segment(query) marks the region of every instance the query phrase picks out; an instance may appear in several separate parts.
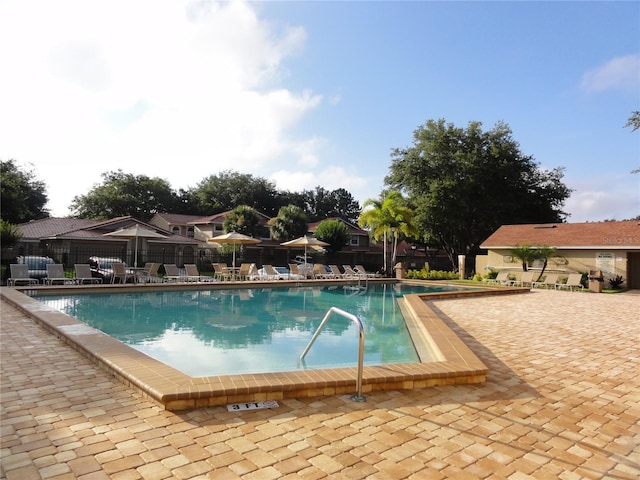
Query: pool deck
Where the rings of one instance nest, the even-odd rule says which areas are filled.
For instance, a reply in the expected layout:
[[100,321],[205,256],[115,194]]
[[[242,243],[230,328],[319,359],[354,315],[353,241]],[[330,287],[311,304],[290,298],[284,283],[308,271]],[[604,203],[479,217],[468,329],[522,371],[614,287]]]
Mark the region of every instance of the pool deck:
[[436,386],[415,390],[381,390],[368,392],[364,403],[353,402],[350,395],[280,399],[278,409],[230,412],[222,405],[172,413],[119,381],[8,302],[1,302],[1,470],[3,479],[77,479],[129,478],[152,479],[240,478],[249,479],[292,478],[467,479],[586,478],[636,479],[640,477],[640,296],[637,292],[612,295],[539,290],[526,294],[429,301],[431,309],[489,369],[484,383]]

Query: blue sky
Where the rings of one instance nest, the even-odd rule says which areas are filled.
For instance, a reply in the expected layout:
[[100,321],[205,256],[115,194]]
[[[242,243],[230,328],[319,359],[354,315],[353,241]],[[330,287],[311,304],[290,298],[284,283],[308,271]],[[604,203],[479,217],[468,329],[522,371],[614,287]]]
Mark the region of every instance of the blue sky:
[[33,165],[36,174],[47,183],[53,215],[64,216],[73,196],[87,193],[105,171],[116,170],[166,178],[175,189],[193,187],[206,176],[230,169],[271,179],[280,189],[345,188],[359,201],[378,196],[389,168],[391,149],[411,145],[413,131],[428,120],[442,118],[459,126],[479,120],[487,130],[500,120],[509,125],[524,154],[533,156],[542,168],[566,167],[564,182],[575,190],[565,206],[571,222],[630,218],[640,214],[640,174],[629,173],[640,166],[640,132],[623,127],[632,111],[640,110],[640,2],[165,2],[0,0],[0,60],[4,73],[0,78],[0,158]]

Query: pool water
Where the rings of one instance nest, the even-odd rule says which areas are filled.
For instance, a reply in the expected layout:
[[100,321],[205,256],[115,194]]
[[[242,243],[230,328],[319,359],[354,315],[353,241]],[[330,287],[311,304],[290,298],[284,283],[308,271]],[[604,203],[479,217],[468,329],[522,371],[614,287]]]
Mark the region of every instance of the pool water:
[[156,291],[133,293],[108,293],[57,295],[36,295],[38,300],[95,328],[144,353],[193,377],[250,373],[261,373],[357,366],[359,336],[357,327],[352,321],[337,315],[332,316],[300,365],[299,358],[329,308],[334,306],[358,316],[364,325],[365,337],[364,365],[378,365],[429,361],[418,357],[397,302],[404,294],[451,290],[456,287],[427,287],[403,284],[371,284],[366,287],[350,286],[277,287],[269,288]]

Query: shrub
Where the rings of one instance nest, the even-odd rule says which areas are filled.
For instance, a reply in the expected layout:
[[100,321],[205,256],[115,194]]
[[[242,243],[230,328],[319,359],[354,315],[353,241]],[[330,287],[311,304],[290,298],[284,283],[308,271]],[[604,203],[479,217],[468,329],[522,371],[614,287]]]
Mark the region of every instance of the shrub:
[[407,273],[406,278],[411,279],[434,280],[455,280],[459,278],[459,274],[455,272],[445,271],[431,270],[426,267],[420,270],[409,270]]
[[624,278],[620,275],[616,275],[616,276],[609,279],[609,283],[612,289],[620,289],[622,284],[624,283]]

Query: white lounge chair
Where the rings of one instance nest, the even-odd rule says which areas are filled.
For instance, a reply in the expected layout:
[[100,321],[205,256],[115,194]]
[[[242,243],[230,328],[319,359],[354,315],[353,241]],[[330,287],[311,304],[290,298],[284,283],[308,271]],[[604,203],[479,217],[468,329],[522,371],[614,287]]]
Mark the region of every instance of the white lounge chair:
[[362,265],[354,265],[354,270],[358,273],[363,275],[369,278],[373,278],[377,276],[377,274],[376,273],[368,272],[367,271]]
[[365,276],[362,274],[357,272],[349,265],[343,265],[344,272],[343,277],[344,278],[362,278]]

